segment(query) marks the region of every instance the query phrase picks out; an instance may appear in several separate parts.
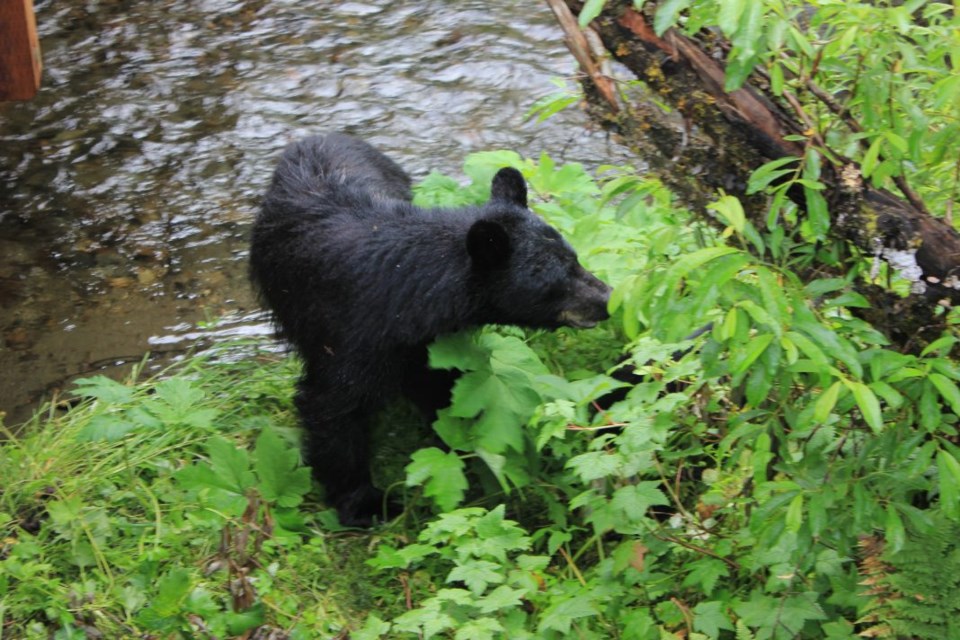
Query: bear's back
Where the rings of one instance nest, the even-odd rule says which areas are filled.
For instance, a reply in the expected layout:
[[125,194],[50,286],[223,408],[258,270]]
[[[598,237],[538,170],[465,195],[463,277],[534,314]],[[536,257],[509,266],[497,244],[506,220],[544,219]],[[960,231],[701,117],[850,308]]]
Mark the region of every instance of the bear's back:
[[344,134],[330,133],[306,138],[287,147],[278,163],[267,197],[267,202],[276,201],[296,202],[308,198],[334,203],[345,198],[357,199],[365,196],[378,200],[389,200],[410,202],[412,198],[410,177],[395,162],[365,142]]

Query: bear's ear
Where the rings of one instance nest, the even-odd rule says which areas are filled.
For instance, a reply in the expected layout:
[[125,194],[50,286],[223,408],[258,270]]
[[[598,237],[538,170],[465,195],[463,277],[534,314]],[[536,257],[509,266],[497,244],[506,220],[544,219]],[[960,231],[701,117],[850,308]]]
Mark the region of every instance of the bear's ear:
[[499,170],[492,180],[491,195],[491,200],[496,200],[505,201],[527,208],[527,191],[525,182],[521,173],[517,170],[511,167],[506,167]]
[[475,222],[468,231],[466,242],[467,250],[474,264],[481,269],[493,269],[501,267],[506,263],[511,251],[511,245],[509,236],[505,228],[497,222],[482,219]]

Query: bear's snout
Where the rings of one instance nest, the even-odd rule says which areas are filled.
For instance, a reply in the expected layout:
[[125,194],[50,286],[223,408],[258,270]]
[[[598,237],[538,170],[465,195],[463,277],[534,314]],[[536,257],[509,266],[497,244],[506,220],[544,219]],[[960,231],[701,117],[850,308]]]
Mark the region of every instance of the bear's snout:
[[610,317],[607,307],[612,288],[591,273],[580,267],[573,285],[571,293],[558,318],[561,324],[577,328],[589,328],[594,326],[599,322]]

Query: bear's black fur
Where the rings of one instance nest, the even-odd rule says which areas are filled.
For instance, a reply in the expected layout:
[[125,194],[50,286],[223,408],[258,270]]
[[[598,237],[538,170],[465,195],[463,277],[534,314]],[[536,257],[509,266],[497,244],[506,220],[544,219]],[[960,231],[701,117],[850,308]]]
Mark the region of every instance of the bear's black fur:
[[393,395],[402,392],[428,413],[448,404],[453,375],[427,367],[427,346],[439,335],[485,324],[514,324],[529,327],[589,326],[606,317],[610,288],[580,266],[574,251],[558,232],[527,208],[526,186],[519,171],[505,167],[493,178],[491,200],[483,206],[452,209],[423,209],[411,204],[410,179],[398,165],[366,143],[340,133],[302,139],[284,151],[254,227],[250,257],[252,278],[264,303],[271,309],[281,335],[295,346],[305,364],[295,400],[305,428],[305,457],[345,524],[366,524],[381,508],[382,494],[371,485],[369,470],[368,429],[371,416]]

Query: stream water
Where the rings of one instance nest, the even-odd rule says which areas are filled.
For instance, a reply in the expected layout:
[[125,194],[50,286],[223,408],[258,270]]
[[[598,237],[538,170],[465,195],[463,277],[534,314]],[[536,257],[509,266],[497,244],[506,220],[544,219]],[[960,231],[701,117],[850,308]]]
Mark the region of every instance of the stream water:
[[247,233],[279,152],[288,142],[314,132],[336,129],[359,134],[392,156],[417,179],[433,169],[459,177],[462,160],[470,152],[508,147],[533,158],[545,151],[557,160],[582,162],[589,167],[626,160],[626,153],[589,125],[587,116],[572,108],[540,124],[523,117],[535,99],[556,90],[550,79],[573,74],[575,66],[545,3],[507,0],[381,0],[362,2],[270,0],[38,0],[36,10],[45,67],[42,92],[31,102],[0,104],[0,414],[9,425],[27,418],[39,402],[68,387],[72,378],[97,372],[122,374],[122,365],[141,360],[145,353],[178,353],[194,344],[271,332],[251,295],[246,275]]

